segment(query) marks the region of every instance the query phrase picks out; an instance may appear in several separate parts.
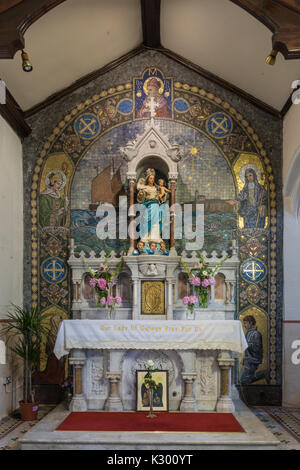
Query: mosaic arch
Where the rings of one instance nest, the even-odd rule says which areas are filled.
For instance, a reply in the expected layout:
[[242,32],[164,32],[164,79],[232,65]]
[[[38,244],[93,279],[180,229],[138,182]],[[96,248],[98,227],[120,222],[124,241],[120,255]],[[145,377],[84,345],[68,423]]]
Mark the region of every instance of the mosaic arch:
[[[141,77],[133,77],[132,81],[106,90],[101,90],[82,103],[74,103],[73,109],[56,125],[36,160],[31,189],[32,257],[32,303],[44,309],[59,309],[69,315],[71,310],[70,274],[67,263],[70,236],[81,249],[99,251],[103,248],[95,238],[95,207],[102,197],[100,181],[105,181],[107,196],[113,203],[117,203],[116,195],[126,194],[125,167],[118,150],[121,145],[134,140],[142,131],[149,117],[149,95],[154,94],[158,104],[155,119],[169,139],[182,145],[184,156],[179,169],[179,177],[176,196],[178,202],[195,202],[199,200],[205,204],[205,247],[207,251],[229,249],[233,237],[238,241],[240,262],[240,280],[237,292],[237,317],[248,308],[258,309],[268,320],[265,335],[268,346],[268,365],[270,373],[270,383],[274,385],[280,382],[280,375],[276,369],[276,243],[276,196],[274,176],[270,160],[254,128],[237,110],[217,96],[195,86],[177,81],[175,77],[165,77],[162,71],[152,67],[145,70]],[[253,213],[247,209],[248,198],[256,199],[259,210]],[[184,247],[184,239],[177,247],[179,251]],[[104,249],[108,250],[113,247],[107,245]]]

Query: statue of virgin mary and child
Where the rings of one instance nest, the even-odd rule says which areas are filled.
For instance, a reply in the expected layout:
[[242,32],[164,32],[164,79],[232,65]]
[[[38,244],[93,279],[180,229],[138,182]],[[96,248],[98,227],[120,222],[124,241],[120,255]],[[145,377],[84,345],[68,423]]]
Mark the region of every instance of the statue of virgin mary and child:
[[154,242],[158,243],[162,242],[161,234],[163,225],[166,221],[166,202],[168,198],[167,194],[168,190],[162,186],[157,186],[155,183],[155,169],[147,169],[145,178],[140,178],[137,183],[137,188],[138,192],[137,197],[137,202],[144,205],[145,209],[141,215],[140,226],[140,239],[145,243]]

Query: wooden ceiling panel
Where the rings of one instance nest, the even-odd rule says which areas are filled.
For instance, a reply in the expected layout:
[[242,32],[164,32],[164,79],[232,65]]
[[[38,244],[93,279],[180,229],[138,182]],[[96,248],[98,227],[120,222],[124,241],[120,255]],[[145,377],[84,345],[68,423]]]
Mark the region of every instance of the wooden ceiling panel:
[[[6,2],[7,10],[0,12],[0,59],[12,59],[17,51],[23,49],[25,45],[24,34],[29,27],[46,13],[65,1],[66,0],[34,0],[12,1],[7,0]],[[5,5],[1,6],[3,10]]]
[[272,48],[282,53],[285,59],[300,59],[300,7],[299,2],[288,0],[284,1],[274,0],[229,0],[245,10],[266,26],[273,32],[272,43]]

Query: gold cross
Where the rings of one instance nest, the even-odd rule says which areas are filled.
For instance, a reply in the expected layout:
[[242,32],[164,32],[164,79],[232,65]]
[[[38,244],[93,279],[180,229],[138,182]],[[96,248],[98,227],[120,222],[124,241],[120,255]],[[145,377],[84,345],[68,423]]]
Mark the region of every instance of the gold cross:
[[150,115],[152,119],[155,115],[155,111],[158,105],[155,102],[154,98],[152,96],[150,99],[150,107],[149,105],[150,111]]
[[253,261],[251,264],[251,268],[249,263],[248,268],[244,269],[244,273],[248,274],[249,278],[253,279],[251,280],[256,280],[259,276],[259,275],[263,273],[265,271],[261,268],[260,268],[258,264]]
[[95,118],[92,119],[89,123],[87,122],[82,118],[80,119],[80,123],[84,125],[85,127],[79,130],[79,131],[81,134],[85,132],[86,132],[86,130],[90,131],[91,135],[92,134],[95,132],[91,129],[91,125],[96,123],[97,122]]
[[210,131],[215,134],[219,129],[220,129],[225,132],[229,131],[228,130],[228,128],[223,126],[224,123],[227,123],[227,120],[225,116],[221,122],[216,121],[216,119],[214,118],[212,118],[212,122],[217,126],[215,128]]
[[[58,277],[58,275],[56,278],[56,274],[60,275],[63,271],[64,273],[64,268],[58,265],[58,267],[56,267],[56,262],[55,259],[52,263],[52,268],[49,267],[44,269],[44,273],[45,271],[54,282]],[[52,277],[51,275],[52,273]]]

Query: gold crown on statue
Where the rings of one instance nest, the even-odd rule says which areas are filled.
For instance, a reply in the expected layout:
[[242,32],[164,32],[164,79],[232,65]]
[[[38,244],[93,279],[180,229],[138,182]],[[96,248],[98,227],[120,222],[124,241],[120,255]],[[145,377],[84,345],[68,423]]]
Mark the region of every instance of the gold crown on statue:
[[146,171],[146,177],[148,177],[152,175],[155,176],[155,170],[151,168],[148,168]]

